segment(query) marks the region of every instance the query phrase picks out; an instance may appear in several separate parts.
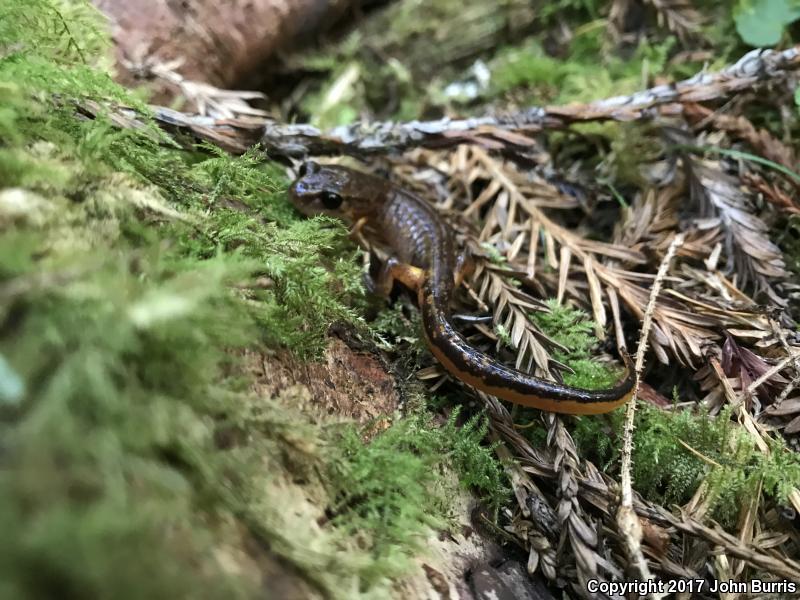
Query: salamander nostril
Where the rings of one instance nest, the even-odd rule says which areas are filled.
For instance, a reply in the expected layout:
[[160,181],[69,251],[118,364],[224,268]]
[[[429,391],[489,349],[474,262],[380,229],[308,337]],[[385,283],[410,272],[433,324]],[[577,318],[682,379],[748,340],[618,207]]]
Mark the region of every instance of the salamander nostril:
[[318,172],[320,168],[319,164],[313,161],[306,161],[302,163],[298,169],[298,177],[302,178],[309,174],[312,174]]

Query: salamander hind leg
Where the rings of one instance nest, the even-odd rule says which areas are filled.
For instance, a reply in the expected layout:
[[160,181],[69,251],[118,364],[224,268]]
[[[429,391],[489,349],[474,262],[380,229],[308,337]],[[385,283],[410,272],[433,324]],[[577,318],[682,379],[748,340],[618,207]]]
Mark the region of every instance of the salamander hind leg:
[[424,270],[405,263],[403,263],[394,258],[389,258],[380,268],[370,283],[370,291],[385,297],[389,297],[396,281],[400,283],[411,290],[417,290],[421,285],[425,276]]

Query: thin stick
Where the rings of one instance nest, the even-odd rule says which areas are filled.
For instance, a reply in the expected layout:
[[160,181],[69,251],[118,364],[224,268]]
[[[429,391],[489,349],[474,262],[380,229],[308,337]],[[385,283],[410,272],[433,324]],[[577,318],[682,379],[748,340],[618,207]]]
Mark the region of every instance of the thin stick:
[[[627,96],[619,96],[584,104],[578,103],[562,106],[531,107],[523,111],[503,116],[486,116],[464,119],[445,118],[433,121],[397,123],[391,122],[358,123],[323,132],[308,125],[269,123],[265,125],[262,143],[270,151],[284,155],[322,154],[331,153],[370,154],[399,150],[410,147],[443,147],[472,142],[494,149],[531,146],[536,143],[528,135],[548,129],[561,129],[573,123],[607,120],[632,121],[653,116],[655,108],[686,102],[699,102],[721,98],[768,80],[773,81],[800,67],[800,45],[781,51],[757,49],[747,53],[735,63],[715,73],[701,72],[688,79],[672,84],[659,85]],[[682,112],[682,106],[676,106],[672,112]]]
[[633,396],[627,407],[623,435],[623,444],[621,460],[621,502],[617,514],[617,523],[626,544],[631,563],[637,567],[642,578],[646,580],[652,580],[653,576],[644,557],[641,546],[642,533],[640,524],[633,507],[632,474],[631,476],[634,421],[636,409],[636,399],[638,395],[641,371],[643,367],[645,351],[658,295],[672,259],[684,240],[684,234],[680,233],[674,237],[662,261],[652,287],[648,304],[646,308],[635,361],[635,371],[636,379]]
[[800,353],[792,353],[773,366],[750,384],[746,389],[745,392],[747,396],[752,396],[756,389],[765,383],[769,379],[782,370],[791,362],[796,362],[800,356]]
[[[463,119],[445,118],[433,121],[390,122],[368,122],[342,126],[325,133],[308,124],[286,124],[248,114],[232,118],[216,119],[203,115],[192,115],[157,106],[152,107],[154,119],[166,130],[181,129],[234,153],[242,153],[260,140],[271,156],[299,156],[333,154],[370,155],[397,151],[413,147],[449,148],[464,143],[479,144],[491,149],[527,149],[536,144],[531,135],[545,130],[562,129],[575,123],[609,120],[624,122],[650,118],[660,111],[674,115],[683,112],[683,104],[715,100],[783,78],[800,67],[800,45],[781,51],[756,49],[744,55],[735,63],[717,72],[700,72],[688,79],[672,84],[660,85],[629,95],[561,106],[531,107],[519,112],[501,116],[486,116]],[[140,114],[119,106],[111,111],[114,122],[119,126],[143,128]],[[79,103],[79,109],[90,115],[108,114],[108,107],[91,100]]]

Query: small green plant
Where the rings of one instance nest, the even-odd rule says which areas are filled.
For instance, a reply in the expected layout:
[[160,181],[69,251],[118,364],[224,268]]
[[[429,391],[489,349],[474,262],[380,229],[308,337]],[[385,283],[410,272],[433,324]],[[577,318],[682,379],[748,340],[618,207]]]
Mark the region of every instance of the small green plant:
[[532,318],[542,331],[567,350],[563,351],[559,349],[553,350],[553,357],[573,369],[574,373],[564,373],[564,381],[569,385],[590,389],[609,387],[618,380],[620,371],[606,366],[592,359],[592,351],[598,342],[593,333],[594,324],[583,311],[560,304],[554,299],[547,301],[549,310],[530,314]]
[[500,265],[504,265],[507,261],[506,257],[498,250],[496,246],[487,242],[481,244],[482,251],[485,251],[486,255],[492,263]]
[[387,350],[394,353],[405,370],[412,371],[418,369],[423,356],[427,355],[428,350],[421,333],[421,319],[419,311],[415,309],[409,311],[407,316],[404,310],[404,305],[401,300],[388,307],[383,304],[383,299],[377,299],[381,309],[375,319],[369,323],[369,327],[378,344]]
[[[637,425],[634,431],[633,477],[635,489],[652,501],[666,505],[683,504],[690,500],[704,480],[708,486],[705,491],[712,517],[727,526],[735,524],[741,508],[761,484],[764,494],[780,503],[786,502],[788,493],[800,483],[800,458],[780,441],[773,441],[770,454],[766,455],[756,448],[747,433],[733,425],[729,407],[714,418],[702,410],[696,413],[687,410],[668,412],[642,403],[637,410]],[[611,425],[593,419],[580,418],[573,434],[582,454],[602,463],[613,472],[619,456],[619,433],[621,429],[622,413],[613,413]]]
[[512,339],[510,333],[506,327],[501,323],[499,323],[494,326],[494,332],[502,345],[509,348],[513,348]]
[[774,46],[779,42],[787,26],[800,18],[800,5],[790,0],[739,0],[734,12],[734,17],[737,32],[745,43],[755,47]]

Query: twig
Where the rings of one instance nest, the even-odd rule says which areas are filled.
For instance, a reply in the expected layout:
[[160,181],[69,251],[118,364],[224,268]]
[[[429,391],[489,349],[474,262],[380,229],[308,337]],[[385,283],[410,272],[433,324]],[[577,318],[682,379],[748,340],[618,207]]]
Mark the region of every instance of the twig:
[[261,141],[268,151],[286,156],[340,153],[362,155],[400,150],[410,147],[443,147],[472,142],[492,148],[529,148],[536,142],[527,135],[550,129],[560,129],[574,123],[604,120],[631,121],[653,116],[656,108],[675,103],[708,101],[750,88],[762,82],[772,81],[800,67],[800,45],[781,51],[757,49],[747,53],[735,63],[715,73],[701,72],[681,82],[656,86],[627,96],[619,96],[584,104],[573,104],[562,106],[532,107],[520,112],[498,117],[486,116],[463,119],[446,118],[430,121],[356,123],[352,125],[338,127],[329,132],[323,132],[309,125],[267,122]]
[[600,569],[603,563],[598,552],[601,530],[585,511],[578,500],[580,471],[580,458],[576,447],[560,416],[553,413],[543,413],[543,419],[548,429],[547,443],[554,453],[554,467],[557,472],[557,481],[556,490],[558,497],[556,510],[561,526],[560,548],[564,548],[566,541],[574,556],[577,580],[570,581],[576,594],[586,597],[587,582],[592,579],[598,580],[603,578]]
[[653,578],[643,554],[641,546],[642,531],[639,521],[635,514],[633,506],[632,475],[631,477],[634,421],[636,409],[636,400],[639,390],[641,371],[643,367],[645,351],[658,295],[672,259],[684,240],[683,233],[676,235],[670,244],[660,266],[653,284],[648,304],[646,308],[636,356],[635,367],[636,378],[633,397],[627,406],[623,435],[623,445],[621,459],[621,500],[617,515],[617,523],[625,541],[631,562],[636,565],[642,578],[648,580]]
[[756,567],[770,573],[796,581],[800,580],[800,564],[793,560],[774,556],[763,551],[753,544],[746,544],[733,535],[717,527],[708,527],[699,522],[684,515],[682,518],[676,517],[660,508],[655,515],[645,510],[640,511],[637,506],[637,512],[653,520],[672,526],[685,533],[704,539],[709,542],[724,549],[726,553],[736,558],[743,560]]
[[688,444],[680,438],[675,438],[678,443],[701,460],[706,463],[713,466],[718,468],[722,468],[721,464],[707,456],[703,454]]
[[789,394],[800,384],[800,373],[798,373],[785,387],[776,399],[771,408],[773,410],[775,410],[782,405],[784,401],[788,398]]
[[752,396],[756,389],[785,368],[788,364],[793,362],[796,363],[800,357],[800,353],[794,353],[794,352],[786,357],[766,371],[746,388],[745,393],[748,396]]
[[[503,116],[486,116],[463,119],[446,118],[430,121],[356,123],[324,132],[308,124],[288,124],[245,114],[258,114],[239,105],[236,118],[214,119],[204,114],[192,115],[157,106],[152,107],[153,117],[166,130],[178,130],[217,145],[232,153],[239,154],[260,141],[271,156],[299,157],[309,155],[340,154],[365,155],[397,151],[412,147],[443,148],[465,143],[473,143],[496,149],[529,149],[536,143],[529,135],[550,129],[562,129],[574,123],[608,120],[624,122],[654,117],[659,109],[672,114],[684,112],[683,103],[695,103],[719,99],[763,83],[775,81],[800,67],[800,45],[781,51],[757,49],[747,53],[735,63],[717,72],[700,72],[690,78],[677,83],[660,85],[625,96],[614,97],[583,104],[578,103],[561,106],[531,107],[523,111]],[[80,102],[81,109],[88,114],[112,113],[116,125],[142,128],[141,115],[125,107],[110,107],[91,102]],[[237,99],[248,99],[240,92],[233,92]],[[207,98],[208,90],[198,90]]]

